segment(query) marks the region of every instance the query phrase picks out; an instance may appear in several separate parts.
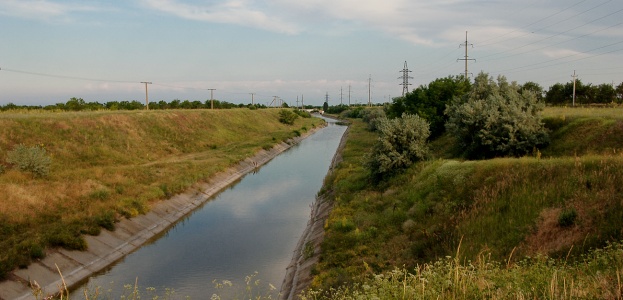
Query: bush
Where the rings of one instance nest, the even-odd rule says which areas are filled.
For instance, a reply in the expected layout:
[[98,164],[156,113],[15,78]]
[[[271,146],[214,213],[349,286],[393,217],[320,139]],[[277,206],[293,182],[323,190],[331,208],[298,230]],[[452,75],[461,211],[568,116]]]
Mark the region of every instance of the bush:
[[541,118],[540,113],[544,106],[539,102],[534,94],[529,92],[519,93],[517,83],[509,84],[503,76],[498,77],[497,83],[485,73],[480,73],[476,78],[471,91],[461,98],[455,98],[451,105],[447,107],[446,112],[449,118],[446,125],[448,132],[456,138],[459,146],[468,158],[488,158],[504,156],[521,156],[529,153],[548,144],[549,138]]
[[287,109],[282,109],[279,113],[279,120],[281,123],[289,125],[293,125],[295,120],[298,118],[298,115],[292,111]]
[[573,225],[574,225],[578,215],[577,216],[577,211],[573,208],[570,208],[562,210],[558,218],[558,225],[562,227],[569,227]]
[[371,109],[368,109],[364,110],[360,113],[362,120],[368,124],[368,129],[371,131],[376,131],[381,120],[386,117],[384,110],[383,110],[379,108],[375,108]]
[[5,170],[5,166],[1,164],[0,165],[0,175],[4,173]]
[[14,150],[9,152],[8,155],[7,162],[17,167],[19,170],[33,173],[36,177],[43,177],[48,175],[51,163],[51,158],[46,153],[46,149],[39,145],[28,147],[22,144],[18,144]]
[[294,112],[295,113],[299,116],[303,118],[311,118],[311,114],[307,111],[298,109],[295,109]]
[[416,115],[403,114],[401,118],[391,119],[381,118],[378,124],[379,137],[373,148],[372,153],[368,156],[366,164],[372,173],[373,179],[377,181],[407,168],[415,162],[423,159],[427,156],[428,148],[426,142],[430,134],[428,122]]

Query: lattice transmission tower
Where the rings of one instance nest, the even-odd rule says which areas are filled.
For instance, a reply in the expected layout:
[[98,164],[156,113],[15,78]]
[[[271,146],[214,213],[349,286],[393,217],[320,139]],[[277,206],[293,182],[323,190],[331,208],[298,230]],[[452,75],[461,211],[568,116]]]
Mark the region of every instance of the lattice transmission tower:
[[405,61],[403,70],[399,71],[403,73],[403,75],[397,79],[401,79],[404,81],[399,85],[403,85],[402,96],[406,96],[404,95],[409,92],[409,90],[408,86],[411,85],[408,81],[409,79],[413,79],[414,78],[409,76],[409,72],[413,72],[409,70],[408,71],[407,62],[408,61]]

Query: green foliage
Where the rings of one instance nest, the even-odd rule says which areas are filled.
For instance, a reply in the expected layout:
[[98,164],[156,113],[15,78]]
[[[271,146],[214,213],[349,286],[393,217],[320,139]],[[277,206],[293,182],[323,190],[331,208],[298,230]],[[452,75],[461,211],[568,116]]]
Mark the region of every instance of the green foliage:
[[340,113],[340,117],[343,118],[361,118],[364,113],[365,109],[366,111],[365,107],[361,106],[356,106],[358,107],[351,108],[344,110]]
[[327,102],[324,102],[323,105],[323,111],[327,112],[329,110],[329,106]]
[[382,120],[386,118],[385,111],[380,108],[372,108],[370,109],[365,109],[361,111],[360,115],[363,121],[368,124],[368,129],[371,131],[376,131],[378,128],[379,124]]
[[439,78],[426,85],[422,85],[413,91],[408,93],[403,97],[398,97],[393,99],[393,103],[387,107],[387,114],[389,118],[395,118],[400,117],[403,113],[416,114],[430,123],[431,139],[437,138],[445,132],[445,124],[448,118],[444,113],[446,105],[450,104],[453,98],[462,96],[470,91],[470,82],[463,76],[449,76],[445,78]]
[[401,118],[392,119],[382,118],[378,123],[377,129],[380,135],[367,160],[366,165],[370,170],[374,180],[380,180],[407,168],[415,162],[423,159],[426,157],[428,150],[426,142],[430,133],[429,128],[429,124],[423,119],[416,115],[403,114]]
[[558,225],[562,227],[569,227],[575,224],[576,220],[578,216],[577,211],[573,208],[566,208],[561,211],[558,218]]
[[489,259],[485,253],[479,257],[477,261],[463,261],[461,255],[449,256],[421,264],[415,269],[396,268],[386,272],[370,272],[370,266],[364,261],[364,266],[371,275],[353,285],[341,285],[331,289],[311,289],[300,295],[301,300],[400,299],[571,299],[580,298],[603,299],[619,299],[621,294],[621,270],[623,266],[623,243],[611,243],[603,249],[592,251],[581,260],[576,263],[561,262],[544,256],[523,260],[516,264],[503,264]]
[[299,116],[303,118],[311,118],[311,114],[307,111],[298,109],[295,109],[294,112],[295,113]]
[[279,121],[284,124],[291,125],[293,125],[295,121],[299,116],[294,112],[292,110],[286,109],[281,109],[279,113]]
[[536,96],[532,93],[519,93],[516,83],[509,84],[503,76],[498,77],[497,83],[485,73],[480,73],[476,78],[471,91],[460,99],[456,98],[446,110],[449,119],[446,127],[450,134],[456,137],[459,144],[459,148],[464,149],[464,154],[470,158],[489,158],[503,156],[522,156],[536,149],[547,145],[549,138],[541,118],[540,113],[544,106],[536,100]]
[[22,144],[20,144],[7,154],[7,162],[18,168],[19,170],[33,173],[36,177],[43,177],[48,175],[50,170],[51,160],[50,156],[48,156],[44,147],[40,145],[36,145],[31,147],[28,147]]

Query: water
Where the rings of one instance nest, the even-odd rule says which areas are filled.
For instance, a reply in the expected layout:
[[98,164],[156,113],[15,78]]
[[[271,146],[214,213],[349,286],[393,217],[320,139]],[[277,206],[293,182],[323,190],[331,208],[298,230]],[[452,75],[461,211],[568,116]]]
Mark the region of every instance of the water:
[[226,291],[214,289],[213,281],[230,280],[237,287],[245,287],[245,277],[258,273],[252,280],[260,279],[260,286],[267,287],[269,283],[275,287],[274,296],[278,292],[294,249],[310,217],[311,206],[326,174],[346,127],[329,123],[329,125],[271,161],[254,174],[248,174],[238,183],[215,197],[152,242],[140,248],[100,274],[91,278],[85,285],[76,289],[76,296],[82,295],[82,290],[88,286],[90,290],[99,287],[114,297],[129,293],[122,286],[133,285],[137,279],[142,294],[147,296],[146,288],[155,288],[159,296],[166,289],[173,289],[178,296],[188,296],[192,299],[209,299],[214,292],[226,296]]

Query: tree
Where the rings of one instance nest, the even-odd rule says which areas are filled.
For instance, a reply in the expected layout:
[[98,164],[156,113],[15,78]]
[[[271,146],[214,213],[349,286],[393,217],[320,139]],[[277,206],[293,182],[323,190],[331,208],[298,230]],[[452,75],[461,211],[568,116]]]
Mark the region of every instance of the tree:
[[538,101],[534,93],[519,93],[518,85],[514,82],[509,84],[503,76],[498,77],[497,83],[485,73],[480,73],[475,79],[471,92],[460,98],[456,98],[446,111],[449,118],[446,129],[457,139],[458,146],[468,158],[489,158],[501,156],[521,156],[547,144],[549,139],[540,115],[544,105]]
[[615,91],[616,95],[617,103],[623,103],[623,82],[616,87]]
[[430,134],[428,122],[419,116],[404,113],[402,117],[393,119],[381,118],[376,126],[379,133],[379,137],[371,153],[366,160],[366,166],[370,169],[373,180],[379,181],[407,168],[415,162],[419,161],[424,159],[428,153],[427,140]]
[[328,104],[329,103],[325,102],[323,104],[323,111],[327,112],[329,108]]
[[426,85],[421,85],[416,89],[402,97],[394,98],[392,104],[387,108],[386,113],[389,118],[393,118],[400,117],[403,113],[416,114],[428,121],[430,123],[431,139],[438,137],[445,132],[445,124],[448,118],[444,113],[447,104],[449,104],[454,97],[461,96],[470,91],[470,82],[463,76],[449,76],[445,78],[439,78]]
[[544,98],[544,91],[542,87],[537,83],[529,81],[521,85],[519,92],[521,93],[530,92],[534,93],[538,101],[542,101]]

